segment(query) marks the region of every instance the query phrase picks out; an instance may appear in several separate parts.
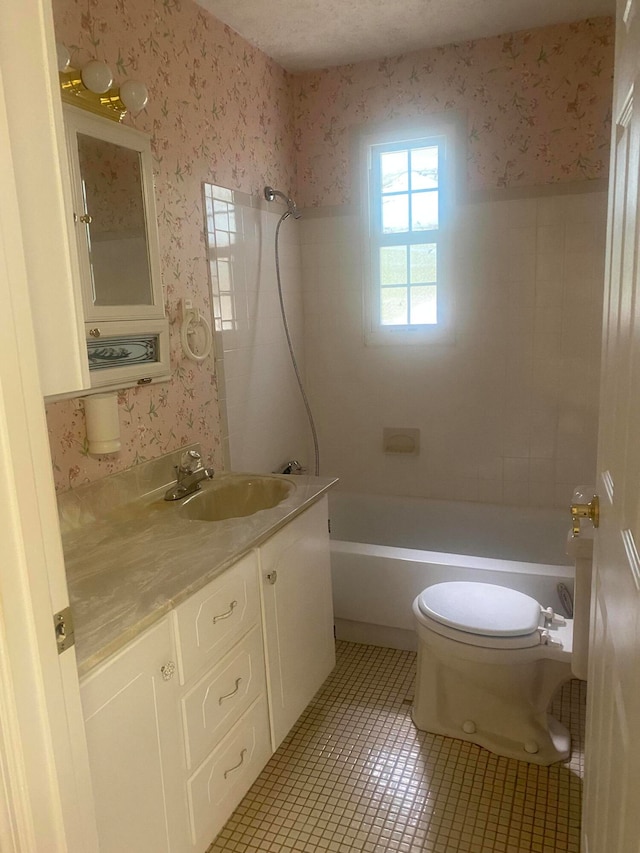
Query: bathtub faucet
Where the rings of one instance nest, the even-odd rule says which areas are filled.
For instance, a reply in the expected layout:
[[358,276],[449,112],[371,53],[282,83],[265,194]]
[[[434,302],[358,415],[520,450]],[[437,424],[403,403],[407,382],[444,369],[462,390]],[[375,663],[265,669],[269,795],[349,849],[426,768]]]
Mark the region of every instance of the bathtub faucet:
[[290,460],[283,468],[280,472],[282,474],[302,474],[306,473],[306,468],[303,467],[299,461],[295,460]]

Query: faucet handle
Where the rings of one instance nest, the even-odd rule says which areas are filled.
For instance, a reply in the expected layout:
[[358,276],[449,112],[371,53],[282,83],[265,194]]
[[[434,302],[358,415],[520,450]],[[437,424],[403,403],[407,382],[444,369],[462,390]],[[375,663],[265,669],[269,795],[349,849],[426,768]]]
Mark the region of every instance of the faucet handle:
[[196,470],[201,467],[201,454],[195,450],[189,450],[182,453],[179,465],[177,468],[181,473],[188,474],[192,473]]

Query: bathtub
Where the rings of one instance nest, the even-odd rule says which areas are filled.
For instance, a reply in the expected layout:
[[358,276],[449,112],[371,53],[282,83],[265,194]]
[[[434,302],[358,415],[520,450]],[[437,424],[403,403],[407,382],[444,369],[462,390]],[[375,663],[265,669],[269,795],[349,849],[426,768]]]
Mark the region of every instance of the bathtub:
[[557,591],[558,583],[563,582],[573,596],[574,568],[565,552],[569,521],[568,511],[561,510],[381,496],[334,492],[330,496],[331,558],[336,638],[402,649],[416,649],[411,607],[413,599],[427,586],[447,580],[472,580],[503,585],[530,595],[544,605],[566,615]]

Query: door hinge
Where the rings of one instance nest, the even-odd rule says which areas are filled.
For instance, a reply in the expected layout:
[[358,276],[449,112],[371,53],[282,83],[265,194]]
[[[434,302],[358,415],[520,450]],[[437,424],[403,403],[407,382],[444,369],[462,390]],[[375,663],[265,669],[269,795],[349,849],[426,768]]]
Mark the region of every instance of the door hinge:
[[58,652],[60,654],[75,644],[75,640],[73,619],[70,606],[54,614],[54,628]]

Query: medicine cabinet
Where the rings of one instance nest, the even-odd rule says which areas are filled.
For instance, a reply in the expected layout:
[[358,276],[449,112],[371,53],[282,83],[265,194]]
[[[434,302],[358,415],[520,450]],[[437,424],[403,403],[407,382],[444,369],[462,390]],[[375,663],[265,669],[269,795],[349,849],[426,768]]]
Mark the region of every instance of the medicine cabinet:
[[66,104],[63,109],[73,192],[73,211],[81,277],[88,363],[92,389],[120,388],[169,378],[169,334],[163,299],[150,141],[148,135]]

